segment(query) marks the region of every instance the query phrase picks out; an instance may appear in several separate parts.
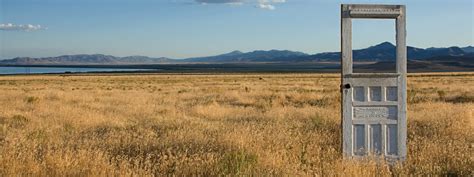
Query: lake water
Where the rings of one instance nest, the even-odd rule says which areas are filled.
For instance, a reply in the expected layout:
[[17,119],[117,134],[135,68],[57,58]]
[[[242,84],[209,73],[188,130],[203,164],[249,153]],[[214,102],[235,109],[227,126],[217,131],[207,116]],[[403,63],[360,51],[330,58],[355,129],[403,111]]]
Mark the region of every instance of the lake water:
[[53,73],[64,73],[68,72],[77,73],[98,72],[108,72],[127,71],[145,71],[148,69],[133,69],[111,68],[78,68],[56,67],[0,67],[0,74],[32,74]]

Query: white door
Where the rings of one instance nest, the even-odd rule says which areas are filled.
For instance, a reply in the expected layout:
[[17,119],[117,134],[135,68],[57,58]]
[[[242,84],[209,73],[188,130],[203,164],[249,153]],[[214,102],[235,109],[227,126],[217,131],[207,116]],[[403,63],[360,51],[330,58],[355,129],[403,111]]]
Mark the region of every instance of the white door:
[[[383,155],[390,160],[404,159],[406,155],[406,55],[405,32],[405,7],[398,5],[342,5],[341,14],[341,41],[342,83],[341,87],[342,97],[342,116],[343,138],[343,149],[345,157],[361,157],[369,155]],[[351,18],[384,18],[396,20],[396,32],[397,48],[396,73],[353,73],[351,29]]]

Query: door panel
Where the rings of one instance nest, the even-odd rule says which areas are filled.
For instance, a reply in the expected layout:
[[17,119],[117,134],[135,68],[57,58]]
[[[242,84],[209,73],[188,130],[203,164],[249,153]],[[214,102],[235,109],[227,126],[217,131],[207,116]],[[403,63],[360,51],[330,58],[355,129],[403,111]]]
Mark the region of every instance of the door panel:
[[370,127],[370,138],[369,136],[370,142],[370,146],[369,151],[374,154],[378,155],[382,153],[382,125],[380,124],[371,124]]
[[353,125],[353,132],[354,136],[353,151],[354,155],[358,155],[360,156],[365,155],[366,151],[366,141],[365,136],[366,138],[365,129],[365,125],[363,124],[357,124]]
[[387,151],[386,155],[398,155],[398,144],[397,146],[398,138],[398,128],[396,124],[389,124],[391,125],[387,125],[387,146]]

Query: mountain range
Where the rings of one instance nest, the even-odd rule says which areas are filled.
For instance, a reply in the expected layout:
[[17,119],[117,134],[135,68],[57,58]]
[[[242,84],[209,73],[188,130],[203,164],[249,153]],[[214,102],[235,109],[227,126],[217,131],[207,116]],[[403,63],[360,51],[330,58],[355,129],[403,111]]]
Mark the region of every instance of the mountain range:
[[[317,62],[339,62],[340,58],[340,52],[329,52],[313,54],[312,55],[300,52],[285,50],[270,50],[268,51],[260,50],[250,52],[232,51],[232,52],[220,55],[204,57],[200,57],[181,59],[174,59],[162,57],[158,58],[154,58],[145,56],[137,56],[117,57],[109,55],[98,54],[88,55],[84,54],[76,55],[66,55],[54,57],[37,58],[23,57],[19,57],[11,59],[0,60],[0,65],[105,65],[162,64],[205,63],[278,63]],[[463,64],[474,65],[474,46],[461,47],[429,48],[426,49],[407,46],[408,60],[447,62],[461,62],[457,64]],[[359,61],[368,62],[386,62],[395,61],[396,55],[396,46],[389,42],[385,42],[363,49],[353,50],[353,57],[355,62]]]

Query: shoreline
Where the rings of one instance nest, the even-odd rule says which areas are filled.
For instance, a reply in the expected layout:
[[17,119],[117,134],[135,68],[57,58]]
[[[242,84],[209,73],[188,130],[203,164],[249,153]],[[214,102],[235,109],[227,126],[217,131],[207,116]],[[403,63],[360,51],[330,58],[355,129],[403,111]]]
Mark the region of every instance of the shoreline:
[[[306,75],[319,74],[336,75],[338,79],[340,72],[155,72],[133,71],[125,71],[123,72],[117,71],[115,72],[88,72],[66,73],[42,73],[20,74],[0,74],[0,78],[13,76],[14,77],[42,76],[59,76],[63,77],[82,76],[137,76],[170,75],[217,75],[215,76],[224,75],[292,75],[292,74],[296,75],[301,74]],[[451,76],[474,76],[474,71],[437,71],[435,72],[409,72],[407,77],[413,77],[436,76],[440,77]]]
[[[44,73],[24,73],[2,74],[0,70],[0,76],[7,75],[57,75],[66,74],[70,75],[81,74],[161,74],[165,73],[178,74],[194,74],[211,73],[215,74],[250,73],[340,73],[340,65],[337,63],[251,63],[229,63],[225,64],[159,64],[137,65],[0,65],[0,67],[4,67],[45,68],[69,68],[73,69],[77,68],[92,69],[129,69],[133,70],[136,69],[136,71],[104,71],[76,72],[72,71]],[[408,73],[420,73],[433,72],[437,73],[456,72],[474,72],[474,68],[466,66],[467,67],[422,67],[414,65],[408,65]],[[380,73],[390,71],[389,67],[368,67],[365,65],[354,66],[354,72],[367,73]]]

